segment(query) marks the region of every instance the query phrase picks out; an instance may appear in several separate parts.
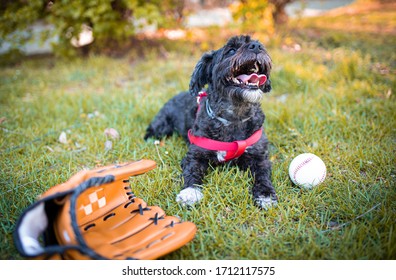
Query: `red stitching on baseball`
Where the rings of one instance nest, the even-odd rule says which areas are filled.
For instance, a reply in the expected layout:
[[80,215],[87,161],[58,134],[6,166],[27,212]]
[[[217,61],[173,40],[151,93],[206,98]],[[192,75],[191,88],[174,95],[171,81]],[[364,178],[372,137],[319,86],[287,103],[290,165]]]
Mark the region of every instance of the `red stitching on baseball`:
[[309,157],[311,158],[308,158],[298,165],[293,173],[293,178],[297,185],[303,185],[300,182],[299,183],[296,177],[297,172],[305,165],[310,162],[313,158],[314,157]]
[[319,183],[322,183],[324,181],[327,171],[326,173],[326,169],[323,173]]

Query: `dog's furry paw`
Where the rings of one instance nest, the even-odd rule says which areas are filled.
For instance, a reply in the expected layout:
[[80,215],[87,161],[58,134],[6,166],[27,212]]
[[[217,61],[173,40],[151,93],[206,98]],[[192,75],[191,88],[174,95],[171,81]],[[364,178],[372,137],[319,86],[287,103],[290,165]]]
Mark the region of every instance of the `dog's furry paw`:
[[202,193],[199,189],[191,187],[187,187],[189,188],[184,189],[177,195],[176,200],[177,202],[182,204],[184,206],[190,206],[198,202],[203,198],[203,194]]
[[255,201],[257,205],[261,208],[265,210],[269,210],[270,208],[278,206],[277,205],[277,199],[271,196],[260,196],[256,198],[255,197]]

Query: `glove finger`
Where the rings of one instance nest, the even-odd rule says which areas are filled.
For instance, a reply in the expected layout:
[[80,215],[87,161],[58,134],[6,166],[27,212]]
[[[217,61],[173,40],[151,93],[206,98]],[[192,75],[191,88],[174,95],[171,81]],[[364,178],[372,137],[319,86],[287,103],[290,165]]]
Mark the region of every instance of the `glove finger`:
[[151,224],[136,233],[133,224],[127,224],[133,232],[132,234],[110,244],[108,243],[111,238],[109,235],[118,239],[117,232],[113,232],[113,234],[92,232],[89,238],[91,240],[96,239],[101,239],[103,242],[96,242],[103,245],[94,249],[102,256],[111,259],[156,259],[173,251],[181,247],[194,238],[196,231],[196,227],[193,223],[187,222],[180,223],[179,219],[170,215],[159,220],[157,225],[152,219]]
[[95,248],[103,244],[103,240],[105,240],[107,244],[113,244],[118,242],[141,231],[146,229],[150,224],[153,224],[156,215],[162,218],[165,214],[163,210],[159,207],[153,206],[148,211],[143,210],[143,214],[140,214],[138,210],[131,213],[127,212],[128,216],[123,215],[124,220],[119,218],[116,222],[116,216],[122,216],[117,214],[105,221],[98,221],[98,227],[93,227],[87,230],[83,233],[83,237],[89,247]]
[[142,248],[133,252],[125,252],[124,255],[128,255],[135,259],[156,259],[180,248],[193,239],[197,230],[195,224],[188,222],[183,222],[181,223],[176,223],[173,227],[169,227],[162,233],[162,237],[152,241]]
[[132,162],[128,162],[114,165],[111,165],[90,170],[87,172],[85,180],[89,179],[90,177],[94,177],[98,176],[103,177],[109,175],[113,175],[115,178],[115,180],[126,179],[132,176],[140,175],[149,171],[156,167],[156,163],[151,160],[144,159]]
[[55,186],[46,191],[41,197],[42,198],[53,195],[57,193],[66,192],[74,188],[90,178],[95,177],[104,177],[109,175],[114,177],[115,181],[121,180],[125,180],[132,176],[143,174],[156,167],[156,163],[151,160],[142,159],[142,160],[115,165],[111,165],[90,170],[83,170],[70,177],[69,180],[61,184]]
[[180,220],[177,218],[172,216],[168,216],[163,218],[156,224],[154,222],[147,227],[142,231],[130,236],[126,239],[122,240],[114,245],[119,249],[120,253],[122,253],[124,258],[126,256],[132,258],[138,258],[137,254],[143,250],[147,250],[147,249],[155,244],[164,240],[174,234],[174,225],[180,223]]

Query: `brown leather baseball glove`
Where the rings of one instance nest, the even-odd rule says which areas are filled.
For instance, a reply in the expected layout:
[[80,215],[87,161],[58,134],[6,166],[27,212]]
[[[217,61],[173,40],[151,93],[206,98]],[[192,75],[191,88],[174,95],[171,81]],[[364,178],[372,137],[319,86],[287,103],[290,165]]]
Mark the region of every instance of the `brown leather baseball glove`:
[[164,211],[158,206],[148,206],[146,202],[134,196],[129,181],[130,177],[144,173],[156,167],[155,162],[150,160],[141,160],[133,162],[99,168],[80,172],[71,177],[67,182],[54,186],[42,195],[39,200],[26,209],[18,220],[14,234],[15,245],[22,257],[42,259],[156,259],[178,249],[193,239],[196,232],[196,226],[190,222],[181,222],[178,218],[171,216],[166,216]]

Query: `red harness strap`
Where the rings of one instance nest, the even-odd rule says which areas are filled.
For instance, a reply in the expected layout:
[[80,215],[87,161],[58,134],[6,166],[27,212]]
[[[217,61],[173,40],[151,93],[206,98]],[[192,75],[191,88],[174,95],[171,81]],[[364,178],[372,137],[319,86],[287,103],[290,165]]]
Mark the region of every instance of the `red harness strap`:
[[205,97],[207,97],[207,93],[203,91],[199,92],[199,93],[197,97],[197,100],[198,106],[197,113],[200,109],[201,103],[201,99]]
[[246,148],[258,142],[262,135],[263,129],[261,128],[254,133],[248,139],[231,142],[223,142],[214,140],[204,137],[193,136],[191,129],[188,132],[188,136],[190,143],[202,148],[209,150],[216,151],[226,151],[226,155],[224,159],[226,161],[236,158],[240,156],[245,152]]

